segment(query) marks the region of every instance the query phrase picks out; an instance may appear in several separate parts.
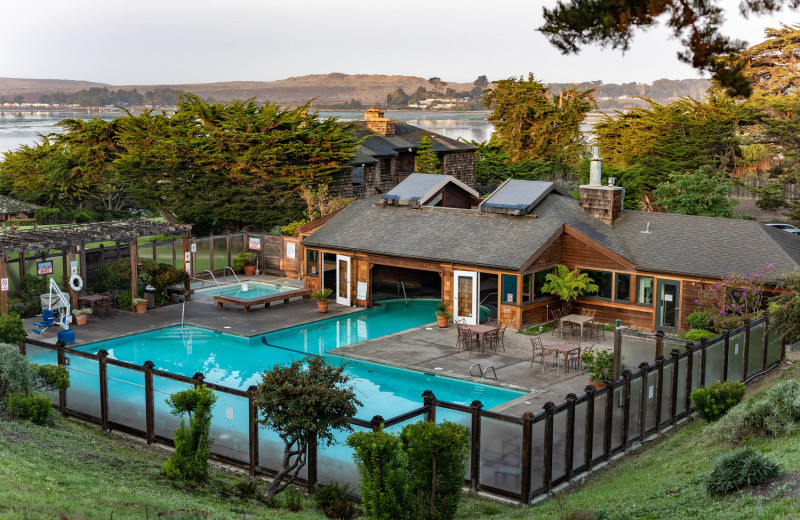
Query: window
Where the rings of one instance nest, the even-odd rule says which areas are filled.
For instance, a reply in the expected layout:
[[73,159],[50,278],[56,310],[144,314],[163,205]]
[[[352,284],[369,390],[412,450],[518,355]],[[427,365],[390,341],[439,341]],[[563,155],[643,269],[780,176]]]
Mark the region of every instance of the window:
[[590,297],[602,299],[612,299],[613,272],[582,269],[581,272],[588,275],[598,287],[598,291],[595,293],[588,293],[583,296],[585,297]]
[[319,268],[318,264],[319,256],[319,252],[316,250],[307,249],[306,268],[306,274],[309,276],[318,276]]
[[365,170],[364,164],[353,168],[351,172],[351,183],[355,186],[359,186],[364,184]]
[[653,305],[654,284],[654,280],[652,277],[640,276],[636,276],[636,303],[642,305]]
[[532,290],[533,288],[533,273],[523,275],[522,280],[522,296],[521,303],[526,304],[531,302],[533,298]]
[[620,273],[616,273],[616,281],[615,300],[622,302],[630,302],[631,276],[630,274]]
[[517,275],[502,274],[502,290],[501,299],[502,303],[516,304],[517,300]]
[[554,269],[547,269],[549,270],[539,271],[534,274],[534,300],[537,301],[548,298],[552,296],[551,294],[542,292],[543,285],[547,282],[546,275],[554,273]]

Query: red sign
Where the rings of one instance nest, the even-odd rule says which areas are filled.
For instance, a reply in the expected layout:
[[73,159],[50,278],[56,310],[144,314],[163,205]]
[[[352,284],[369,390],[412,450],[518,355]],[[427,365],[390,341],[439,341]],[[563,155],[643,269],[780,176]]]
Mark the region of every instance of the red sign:
[[37,275],[45,275],[53,273],[53,261],[46,261],[44,262],[37,262]]

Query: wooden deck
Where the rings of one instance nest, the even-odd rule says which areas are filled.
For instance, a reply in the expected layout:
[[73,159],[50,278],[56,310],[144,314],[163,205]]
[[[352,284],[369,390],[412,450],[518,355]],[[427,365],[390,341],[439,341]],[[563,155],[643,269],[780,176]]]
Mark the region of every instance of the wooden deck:
[[291,298],[302,297],[307,300],[312,292],[312,289],[297,289],[267,296],[256,298],[243,298],[231,296],[221,295],[214,296],[213,299],[220,308],[227,304],[233,306],[239,306],[244,307],[245,312],[249,312],[251,307],[264,304],[265,308],[270,307],[270,304],[282,300],[284,304],[288,304]]

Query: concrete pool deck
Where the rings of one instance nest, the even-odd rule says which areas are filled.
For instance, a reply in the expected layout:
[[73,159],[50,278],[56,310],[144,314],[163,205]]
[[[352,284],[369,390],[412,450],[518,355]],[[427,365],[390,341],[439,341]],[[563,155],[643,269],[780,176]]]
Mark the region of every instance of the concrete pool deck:
[[[431,315],[431,324],[329,351],[329,355],[372,362],[526,392],[524,396],[495,407],[493,411],[519,416],[525,412],[540,413],[546,402],[562,403],[568,393],[582,394],[589,378],[579,370],[571,370],[567,375],[562,366],[558,377],[553,370],[542,375],[539,362],[531,366],[531,337],[509,329],[505,333],[505,351],[480,353],[460,352],[456,350],[457,328],[452,324],[446,329],[438,329]],[[185,324],[242,336],[253,336],[324,319],[346,315],[363,309],[331,304],[327,314],[320,315],[314,300],[293,300],[288,304],[274,304],[268,309],[261,307],[247,313],[238,308],[217,307],[210,295],[195,294],[186,305]],[[77,341],[69,346],[77,347],[90,343],[180,325],[183,304],[175,304],[149,310],[143,315],[125,311],[104,318],[92,317],[84,326],[74,326]],[[54,344],[59,327],[51,327],[40,335],[31,332],[37,319],[25,319],[28,337]],[[482,369],[492,365],[497,375],[497,381],[470,376],[469,371],[472,363],[479,363]],[[583,342],[584,347],[595,343],[597,348],[612,349],[613,333],[607,331],[605,340],[597,341],[595,337]],[[547,332],[542,335],[545,345],[561,342],[557,336]],[[283,279],[280,284],[299,288],[302,282]],[[260,276],[248,280],[268,282],[274,277]]]

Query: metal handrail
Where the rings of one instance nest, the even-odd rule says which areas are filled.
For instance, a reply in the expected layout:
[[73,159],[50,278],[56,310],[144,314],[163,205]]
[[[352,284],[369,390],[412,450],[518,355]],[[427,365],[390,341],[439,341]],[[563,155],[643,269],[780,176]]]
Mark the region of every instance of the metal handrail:
[[487,378],[486,373],[491,368],[494,375],[493,379],[496,380],[497,380],[496,372],[493,366],[489,365],[491,366],[487,366],[486,369],[483,370],[483,378]]
[[[209,273],[214,281],[218,287],[221,287],[220,283],[217,281],[212,271],[208,270],[205,270],[200,273],[202,274]],[[204,282],[207,280],[203,279]]]
[[[481,366],[479,363],[473,363],[470,367],[469,371],[469,375],[475,377],[482,377],[482,373],[483,373]],[[476,365],[479,369],[479,373],[477,376],[473,374],[472,370]]]
[[479,304],[479,306],[483,304],[489,297],[493,295],[497,295],[499,293],[495,292],[494,292],[487,294],[487,295]]
[[398,285],[402,288],[405,301],[406,307],[408,306],[408,300],[405,287],[404,284],[404,282],[402,280],[398,282]]
[[230,270],[234,277],[238,283],[241,283],[240,279],[239,279],[234,270],[229,266],[227,266],[223,268],[223,279],[226,275],[225,274],[227,270]]

